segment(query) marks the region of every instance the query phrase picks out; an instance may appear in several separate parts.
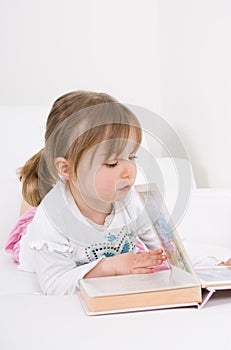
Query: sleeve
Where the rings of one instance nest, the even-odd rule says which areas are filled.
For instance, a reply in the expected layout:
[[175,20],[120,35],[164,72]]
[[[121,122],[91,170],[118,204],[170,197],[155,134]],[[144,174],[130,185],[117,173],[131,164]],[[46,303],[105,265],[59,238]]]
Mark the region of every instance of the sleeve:
[[47,246],[45,245],[40,249],[34,249],[35,268],[35,272],[37,276],[39,283],[43,293],[47,295],[57,295],[74,294],[77,290],[79,286],[79,280],[84,277],[84,275],[96,266],[104,257],[100,258],[93,262],[78,266],[76,264],[71,258],[68,252],[54,251],[50,252]]
[[79,286],[79,280],[84,277],[85,274],[96,266],[101,259],[88,263],[83,260],[77,259],[75,252],[76,248],[72,247],[68,239],[58,231],[54,225],[50,223],[43,210],[42,207],[39,207],[33,220],[27,226],[27,233],[21,237],[20,243],[19,262],[18,269],[35,273],[43,293],[49,295],[55,295],[74,294]]

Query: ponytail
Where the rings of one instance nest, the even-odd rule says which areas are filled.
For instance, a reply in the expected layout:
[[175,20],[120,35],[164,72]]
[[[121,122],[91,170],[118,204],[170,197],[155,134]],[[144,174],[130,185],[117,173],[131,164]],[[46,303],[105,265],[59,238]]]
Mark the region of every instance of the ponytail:
[[[30,205],[36,208],[40,203],[42,199],[49,190],[54,186],[46,180],[46,184],[41,184],[41,178],[38,174],[40,171],[40,164],[43,157],[44,149],[42,149],[29,159],[25,164],[19,171],[19,178],[22,183],[22,194],[25,201]],[[47,176],[43,177],[48,179],[50,175]]]

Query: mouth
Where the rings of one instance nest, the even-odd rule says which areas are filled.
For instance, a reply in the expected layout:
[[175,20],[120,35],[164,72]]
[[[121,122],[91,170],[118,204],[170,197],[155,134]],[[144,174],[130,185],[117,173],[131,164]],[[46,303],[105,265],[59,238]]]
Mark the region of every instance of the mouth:
[[123,187],[118,189],[118,191],[120,191],[125,192],[130,190],[131,189],[131,185],[127,185]]

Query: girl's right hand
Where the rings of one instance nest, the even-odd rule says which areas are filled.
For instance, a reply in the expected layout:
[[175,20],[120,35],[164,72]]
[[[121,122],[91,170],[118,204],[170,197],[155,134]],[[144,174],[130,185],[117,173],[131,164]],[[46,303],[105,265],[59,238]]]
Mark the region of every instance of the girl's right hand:
[[167,259],[167,256],[164,254],[162,249],[140,253],[126,253],[113,256],[102,259],[97,265],[84,276],[84,278],[90,278],[110,276],[120,275],[137,274],[146,274],[151,273],[155,271],[155,266],[160,265]]
[[164,262],[167,258],[162,249],[157,250],[145,252],[137,254],[138,253],[127,253],[114,256],[111,261],[114,266],[114,275],[138,274],[144,274],[151,273],[155,271],[155,266],[160,265]]

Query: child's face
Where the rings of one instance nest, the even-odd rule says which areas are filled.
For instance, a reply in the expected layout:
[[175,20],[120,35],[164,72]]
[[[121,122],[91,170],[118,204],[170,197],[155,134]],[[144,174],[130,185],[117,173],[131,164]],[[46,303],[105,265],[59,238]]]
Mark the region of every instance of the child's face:
[[124,199],[129,192],[135,180],[137,171],[136,167],[134,150],[136,145],[134,141],[130,140],[127,141],[125,148],[119,156],[113,155],[113,154],[105,161],[105,155],[107,154],[108,144],[110,140],[103,142],[95,148],[91,149],[83,158],[78,169],[77,176],[76,187],[81,194],[82,198],[86,201],[87,205],[96,210],[100,208],[101,211],[105,206],[105,210],[112,202]]

